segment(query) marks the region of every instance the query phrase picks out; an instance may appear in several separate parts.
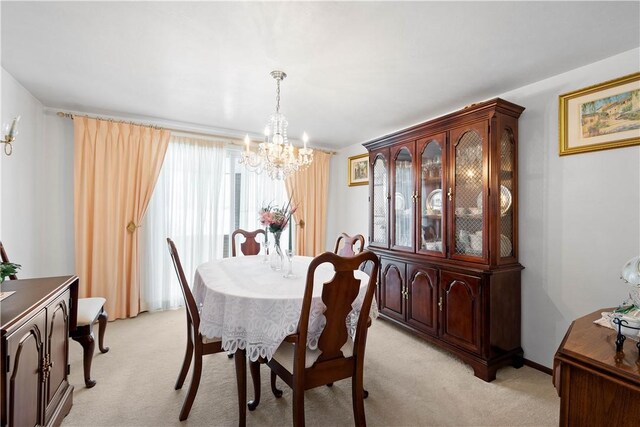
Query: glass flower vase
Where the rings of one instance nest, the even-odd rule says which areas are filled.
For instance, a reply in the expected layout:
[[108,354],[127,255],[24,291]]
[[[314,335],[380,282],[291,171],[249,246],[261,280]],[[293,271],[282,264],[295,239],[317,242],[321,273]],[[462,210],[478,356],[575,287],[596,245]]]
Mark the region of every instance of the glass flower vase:
[[282,231],[273,232],[273,246],[270,251],[269,258],[270,256],[270,266],[272,270],[279,271],[283,269],[284,261],[284,255],[280,243]]
[[263,258],[262,262],[266,264],[267,263],[269,262],[269,246],[268,233],[268,229],[269,228],[265,227],[265,231],[264,238],[265,238],[263,246],[264,251]]

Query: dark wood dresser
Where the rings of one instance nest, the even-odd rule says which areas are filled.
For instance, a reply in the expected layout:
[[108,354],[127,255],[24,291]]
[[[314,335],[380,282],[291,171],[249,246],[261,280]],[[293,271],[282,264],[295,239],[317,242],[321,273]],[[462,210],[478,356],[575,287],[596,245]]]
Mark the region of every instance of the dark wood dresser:
[[2,285],[2,291],[16,291],[12,295],[0,302],[2,367],[1,382],[1,426],[59,425],[71,408],[72,404],[73,387],[68,383],[68,345],[69,329],[75,329],[78,280],[76,276],[55,277],[5,281]]
[[616,332],[612,329],[606,328],[593,323],[603,311],[609,311],[613,309],[602,309],[574,321],[568,331],[555,356],[553,378],[554,384],[561,399],[560,418],[560,426],[638,426],[640,422],[640,358],[634,341],[626,340],[623,352],[616,353],[615,348]]

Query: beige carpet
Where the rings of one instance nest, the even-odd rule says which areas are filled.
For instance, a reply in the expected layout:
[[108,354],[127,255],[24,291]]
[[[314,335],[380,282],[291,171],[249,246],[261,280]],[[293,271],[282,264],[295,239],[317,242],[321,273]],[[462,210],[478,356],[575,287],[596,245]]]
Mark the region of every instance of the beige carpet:
[[[496,381],[486,383],[474,377],[471,368],[447,353],[404,332],[384,321],[375,321],[370,331],[367,346],[365,373],[365,386],[371,394],[365,402],[367,421],[370,426],[517,426],[558,426],[559,401],[551,382],[551,377],[525,366],[518,370],[508,367],[499,370]],[[184,425],[237,426],[237,407],[234,362],[222,354],[205,356],[202,382],[188,420],[180,424],[178,416],[190,379],[190,373],[182,390],[174,391],[174,384],[183,358],[186,336],[186,322],[184,310],[142,314],[135,319],[119,320],[108,324],[105,343],[112,349],[106,354],[96,353],[93,363],[93,376],[98,384],[92,389],[84,388],[80,345],[70,341],[71,382],[75,387],[73,408],[62,424],[68,426],[157,426]],[[305,402],[306,424],[328,426],[353,425],[353,420],[349,380],[343,380],[330,388],[322,387],[306,392]],[[262,402],[255,412],[247,412],[247,426],[274,426],[291,425],[291,391],[283,382],[277,382],[285,392],[281,399],[274,399],[268,384],[268,369],[262,366]],[[252,399],[252,386],[246,394]]]

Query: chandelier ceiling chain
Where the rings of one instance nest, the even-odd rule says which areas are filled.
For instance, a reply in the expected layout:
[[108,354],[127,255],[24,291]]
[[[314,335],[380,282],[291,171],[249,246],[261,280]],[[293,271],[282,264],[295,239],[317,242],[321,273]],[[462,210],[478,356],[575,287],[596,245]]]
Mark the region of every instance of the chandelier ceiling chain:
[[263,142],[259,144],[257,152],[253,152],[250,148],[251,143],[248,134],[245,138],[246,150],[242,153],[239,163],[244,164],[247,169],[260,174],[264,169],[271,179],[285,179],[295,172],[306,168],[313,162],[313,150],[307,148],[308,136],[303,132],[303,148],[298,148],[298,155],[294,155],[294,147],[288,140],[287,132],[288,122],[286,118],[280,111],[281,88],[280,83],[286,77],[286,73],[277,70],[270,73],[276,81],[276,112],[270,116],[269,121],[264,132],[265,137]]

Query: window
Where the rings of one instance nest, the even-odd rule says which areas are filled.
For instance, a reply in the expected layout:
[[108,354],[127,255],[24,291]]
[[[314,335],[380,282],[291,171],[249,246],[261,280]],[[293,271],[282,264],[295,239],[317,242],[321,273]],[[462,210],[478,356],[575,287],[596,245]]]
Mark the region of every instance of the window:
[[[236,229],[254,230],[262,227],[258,221],[258,210],[268,204],[285,205],[288,199],[284,181],[273,181],[264,174],[258,175],[237,163],[241,152],[226,141],[172,136],[141,230],[140,240],[141,250],[141,310],[165,309],[182,306],[184,302],[171,259],[167,249],[166,238],[169,237],[175,241],[187,279],[191,283],[197,266],[212,259],[231,256],[230,234]],[[289,233],[284,233],[281,243],[285,249],[289,241]]]

